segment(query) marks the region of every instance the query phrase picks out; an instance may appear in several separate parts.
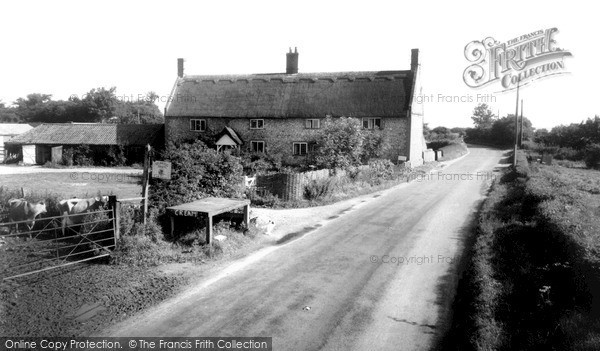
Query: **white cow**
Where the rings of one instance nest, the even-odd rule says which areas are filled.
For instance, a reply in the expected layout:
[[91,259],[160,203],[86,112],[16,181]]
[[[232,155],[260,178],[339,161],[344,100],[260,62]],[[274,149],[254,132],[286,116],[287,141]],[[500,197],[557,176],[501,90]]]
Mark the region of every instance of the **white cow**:
[[79,231],[79,225],[82,223],[85,216],[88,212],[94,211],[104,206],[104,205],[108,200],[108,196],[99,196],[94,198],[80,199],[75,198],[66,200],[61,200],[58,205],[60,213],[63,215],[62,224],[62,234],[65,235],[65,230],[67,226],[77,226],[77,229],[73,229],[77,232]]
[[[35,203],[29,202],[24,199],[8,199],[9,211],[9,222],[13,222],[26,221],[25,223],[29,231],[29,237],[32,238],[31,232],[35,224],[35,218],[39,215],[47,212],[45,202],[41,201]],[[15,226],[15,230],[19,233],[19,222]]]

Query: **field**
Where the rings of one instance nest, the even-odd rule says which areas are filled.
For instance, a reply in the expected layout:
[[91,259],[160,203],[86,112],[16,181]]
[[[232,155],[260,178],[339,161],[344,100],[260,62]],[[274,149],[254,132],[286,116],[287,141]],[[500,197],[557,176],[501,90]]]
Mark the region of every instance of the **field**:
[[53,172],[52,171],[41,173],[7,174],[3,174],[0,170],[0,185],[10,189],[19,189],[24,188],[26,194],[53,194],[60,197],[67,198],[78,197],[83,198],[95,196],[99,193],[103,195],[116,195],[121,198],[133,197],[137,197],[141,196],[141,171],[137,169],[123,169],[115,170],[102,168],[96,169],[92,168],[80,169],[74,168],[67,171]]

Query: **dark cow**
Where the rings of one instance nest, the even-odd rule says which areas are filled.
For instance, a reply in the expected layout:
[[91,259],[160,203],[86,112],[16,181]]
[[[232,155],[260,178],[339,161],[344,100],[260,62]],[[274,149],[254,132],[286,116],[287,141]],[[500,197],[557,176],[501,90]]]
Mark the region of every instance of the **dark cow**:
[[72,229],[79,233],[79,225],[83,222],[85,215],[89,212],[94,211],[104,206],[108,200],[107,196],[98,197],[83,199],[76,199],[76,198],[65,200],[61,200],[58,205],[60,213],[63,215],[62,224],[62,234],[65,235],[65,230],[67,226],[76,226],[76,229]]
[[[29,202],[24,199],[8,199],[9,211],[9,222],[14,222],[27,221],[25,223],[28,229],[30,239],[32,236],[31,232],[35,224],[35,218],[39,215],[47,212],[45,202],[43,201],[35,202]],[[16,232],[19,232],[19,222],[15,226]]]

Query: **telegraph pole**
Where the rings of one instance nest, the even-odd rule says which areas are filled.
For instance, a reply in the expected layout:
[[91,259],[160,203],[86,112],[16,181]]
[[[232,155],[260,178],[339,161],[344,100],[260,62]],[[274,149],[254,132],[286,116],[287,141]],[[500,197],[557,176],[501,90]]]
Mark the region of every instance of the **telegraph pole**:
[[519,107],[519,94],[520,80],[518,81],[517,90],[516,100],[515,121],[515,139],[514,148],[513,163],[513,167],[516,167],[517,163],[517,151],[518,147],[519,125],[518,121]]
[[521,99],[521,105],[520,124],[520,134],[519,143],[519,147],[522,148],[522,144],[523,140],[524,130],[523,128],[524,124],[523,105],[523,99]]

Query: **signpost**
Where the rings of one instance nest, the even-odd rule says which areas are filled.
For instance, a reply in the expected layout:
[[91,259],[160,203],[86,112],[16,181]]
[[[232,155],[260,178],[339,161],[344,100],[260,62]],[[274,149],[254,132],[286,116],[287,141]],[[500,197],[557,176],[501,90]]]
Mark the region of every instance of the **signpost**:
[[152,178],[159,179],[170,180],[171,178],[171,162],[167,161],[154,161],[152,164]]

